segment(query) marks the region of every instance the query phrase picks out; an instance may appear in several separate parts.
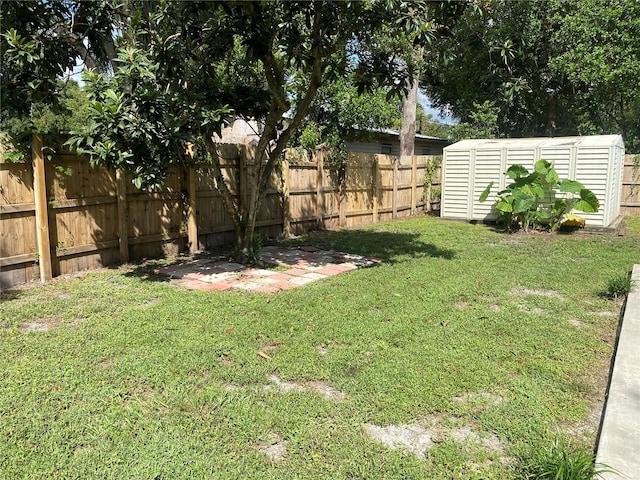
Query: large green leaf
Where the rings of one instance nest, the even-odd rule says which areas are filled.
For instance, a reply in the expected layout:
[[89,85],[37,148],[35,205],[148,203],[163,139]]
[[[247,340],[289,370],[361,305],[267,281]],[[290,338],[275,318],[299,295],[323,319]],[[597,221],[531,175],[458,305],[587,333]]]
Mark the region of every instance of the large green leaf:
[[523,166],[518,164],[515,164],[508,168],[506,172],[505,172],[511,179],[515,180],[519,178],[524,177],[529,175],[529,171]]
[[543,159],[539,159],[535,164],[534,169],[535,172],[544,175],[542,176],[546,176],[549,171],[553,169],[553,164]]
[[582,189],[580,192],[580,200],[577,201],[573,208],[580,211],[587,213],[593,213],[598,211],[599,207],[599,202],[594,193],[587,189]]
[[533,195],[520,191],[513,193],[513,213],[521,213],[531,209],[535,204],[536,199],[535,195]]
[[559,187],[560,192],[571,193],[579,193],[585,188],[583,184],[577,181],[573,180],[569,180],[565,179],[560,182]]
[[504,198],[499,201],[496,205],[496,209],[502,212],[513,212],[513,205],[511,201],[512,197],[511,196],[508,200]]
[[493,185],[494,185],[494,182],[493,181],[484,189],[479,198],[479,202],[483,202],[486,201],[487,198]]

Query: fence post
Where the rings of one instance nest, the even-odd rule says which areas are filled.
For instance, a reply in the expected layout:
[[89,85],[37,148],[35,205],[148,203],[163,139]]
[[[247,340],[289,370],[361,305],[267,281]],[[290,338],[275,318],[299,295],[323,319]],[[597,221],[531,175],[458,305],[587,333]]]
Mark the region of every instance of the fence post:
[[52,279],[52,270],[47,203],[45,170],[43,150],[43,142],[42,135],[37,134],[32,137],[32,161],[34,177],[34,191],[36,230],[36,237],[38,248],[40,279],[43,283]]
[[398,202],[398,163],[399,157],[393,157],[393,175],[392,186],[393,190],[392,201],[392,218],[395,219],[397,218]]
[[412,157],[412,177],[411,200],[411,214],[414,215],[417,213],[417,158],[414,154]]
[[374,156],[373,158],[372,185],[372,199],[373,203],[372,210],[372,223],[379,223],[379,203],[380,201],[379,196],[380,192],[378,187],[379,179],[379,160],[377,156]]
[[120,262],[125,263],[129,261],[128,238],[128,217],[127,196],[126,192],[127,188],[126,181],[126,174],[120,169],[116,169],[116,182],[117,204],[118,227]]
[[325,152],[315,151],[314,155],[316,158],[317,166],[316,189],[316,216],[318,228],[323,228],[324,224],[323,220],[324,216],[324,190],[323,186],[324,176],[324,165]]
[[199,251],[197,220],[196,214],[197,210],[196,183],[196,171],[194,167],[190,166],[186,170],[187,182],[188,210],[187,229],[189,248],[189,252],[193,254]]
[[288,159],[283,159],[282,164],[282,181],[283,203],[282,207],[283,211],[283,234],[285,238],[291,237],[291,222],[290,199],[290,171]]

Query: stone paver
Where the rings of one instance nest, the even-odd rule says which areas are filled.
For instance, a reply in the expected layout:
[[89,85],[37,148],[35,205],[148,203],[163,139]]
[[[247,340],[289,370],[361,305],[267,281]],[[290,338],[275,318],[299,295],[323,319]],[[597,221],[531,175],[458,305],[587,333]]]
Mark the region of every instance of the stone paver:
[[372,266],[382,263],[380,259],[366,257],[338,252],[322,251],[314,247],[304,246],[296,248],[270,247],[263,248],[260,252],[260,258],[267,263],[279,268],[275,270],[248,267],[234,262],[205,259],[159,268],[155,272],[190,290],[221,291],[235,289],[271,294],[307,284],[359,268]]

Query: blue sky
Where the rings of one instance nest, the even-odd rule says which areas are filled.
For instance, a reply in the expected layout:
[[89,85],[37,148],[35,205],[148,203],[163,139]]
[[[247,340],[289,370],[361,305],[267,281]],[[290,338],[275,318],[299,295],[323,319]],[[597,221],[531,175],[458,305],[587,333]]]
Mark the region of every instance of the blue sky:
[[433,114],[434,119],[446,124],[454,124],[458,123],[458,119],[452,116],[445,113],[441,113],[438,109],[433,108],[429,99],[422,91],[418,91],[418,100],[422,105],[424,109],[427,114]]

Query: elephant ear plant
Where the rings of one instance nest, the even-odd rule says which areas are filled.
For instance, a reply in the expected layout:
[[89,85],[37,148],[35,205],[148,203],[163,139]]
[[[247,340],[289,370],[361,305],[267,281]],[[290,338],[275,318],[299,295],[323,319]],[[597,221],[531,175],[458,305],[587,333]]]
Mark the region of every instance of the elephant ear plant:
[[[512,165],[505,173],[513,182],[502,191],[498,192],[498,200],[495,207],[498,212],[498,222],[503,224],[511,231],[521,228],[525,231],[532,229],[549,229],[555,232],[574,210],[589,213],[596,212],[599,207],[599,203],[594,193],[587,189],[579,181],[564,179],[560,179],[552,163],[542,159],[535,163],[534,171],[530,172],[522,165]],[[495,182],[491,182],[480,195],[479,202],[486,201]]]

